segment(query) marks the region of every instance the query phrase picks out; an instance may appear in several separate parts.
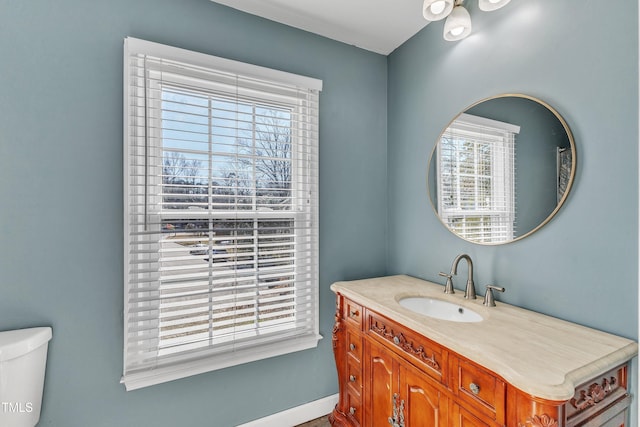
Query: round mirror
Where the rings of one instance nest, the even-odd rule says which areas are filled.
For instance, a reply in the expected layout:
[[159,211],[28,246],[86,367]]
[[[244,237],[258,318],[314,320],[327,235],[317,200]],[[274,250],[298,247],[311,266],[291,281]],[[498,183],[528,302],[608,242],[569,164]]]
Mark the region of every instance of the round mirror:
[[429,196],[434,210],[444,225],[457,236],[474,243],[491,245],[508,243],[528,236],[550,221],[566,200],[574,179],[576,167],[576,151],[573,137],[564,119],[551,107],[541,100],[525,95],[504,94],[477,102],[453,119],[441,134],[433,150],[429,164],[428,179]]

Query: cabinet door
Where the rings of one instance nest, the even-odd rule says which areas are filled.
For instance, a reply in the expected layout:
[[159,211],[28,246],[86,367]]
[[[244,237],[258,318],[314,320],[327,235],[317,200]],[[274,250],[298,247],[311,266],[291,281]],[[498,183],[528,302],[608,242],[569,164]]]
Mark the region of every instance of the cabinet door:
[[397,363],[394,358],[393,354],[378,344],[367,342],[364,354],[364,367],[365,373],[363,377],[365,382],[363,389],[365,394],[364,399],[365,412],[363,421],[363,425],[370,427],[389,427],[389,418],[393,413],[393,396],[397,389]]
[[423,426],[443,427],[447,426],[448,398],[442,394],[435,385],[435,381],[425,374],[405,363],[400,369],[400,397],[404,402],[404,427],[425,427]]

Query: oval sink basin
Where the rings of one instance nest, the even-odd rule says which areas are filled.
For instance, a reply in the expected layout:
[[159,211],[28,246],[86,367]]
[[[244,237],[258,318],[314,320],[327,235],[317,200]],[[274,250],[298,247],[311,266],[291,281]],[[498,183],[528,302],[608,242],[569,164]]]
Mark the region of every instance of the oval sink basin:
[[416,313],[443,320],[459,322],[479,322],[484,319],[474,311],[454,303],[427,297],[407,297],[399,300],[400,305]]

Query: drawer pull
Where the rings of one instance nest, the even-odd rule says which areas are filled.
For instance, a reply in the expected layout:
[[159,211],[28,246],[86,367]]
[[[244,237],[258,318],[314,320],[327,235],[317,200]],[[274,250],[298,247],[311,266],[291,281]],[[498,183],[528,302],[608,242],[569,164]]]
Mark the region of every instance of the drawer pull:
[[400,341],[400,339],[396,336],[394,336],[393,339],[394,344],[399,345]]
[[351,351],[354,351],[356,348],[355,344],[351,343],[350,343],[349,347]]
[[470,391],[475,395],[479,394],[480,390],[480,387],[476,384],[472,382],[469,386]]
[[350,407],[349,410],[350,414],[353,415],[355,414],[356,410],[356,408],[354,407]]
[[355,382],[356,380],[356,376],[352,375],[349,376],[349,381],[351,382]]
[[350,316],[353,317],[357,317],[359,313],[357,310],[350,310]]

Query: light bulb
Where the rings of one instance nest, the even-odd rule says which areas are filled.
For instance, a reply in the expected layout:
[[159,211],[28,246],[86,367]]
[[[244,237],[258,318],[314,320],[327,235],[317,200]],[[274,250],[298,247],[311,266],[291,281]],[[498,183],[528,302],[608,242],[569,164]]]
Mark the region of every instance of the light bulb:
[[460,40],[466,37],[470,34],[472,29],[470,16],[467,10],[462,6],[456,6],[447,18],[445,22],[443,36],[446,41],[455,41]]
[[423,7],[423,15],[426,20],[431,21],[437,21],[445,18],[449,15],[452,10],[454,6],[454,0],[424,0]]
[[[443,0],[439,0],[433,3],[432,3],[430,7],[431,11],[434,15],[438,15],[442,13],[444,11],[446,4]],[[500,1],[498,0],[493,0],[496,1]]]
[[450,30],[449,32],[452,36],[456,37],[460,35],[464,32],[464,27],[462,26],[458,26],[460,27],[456,27]]

